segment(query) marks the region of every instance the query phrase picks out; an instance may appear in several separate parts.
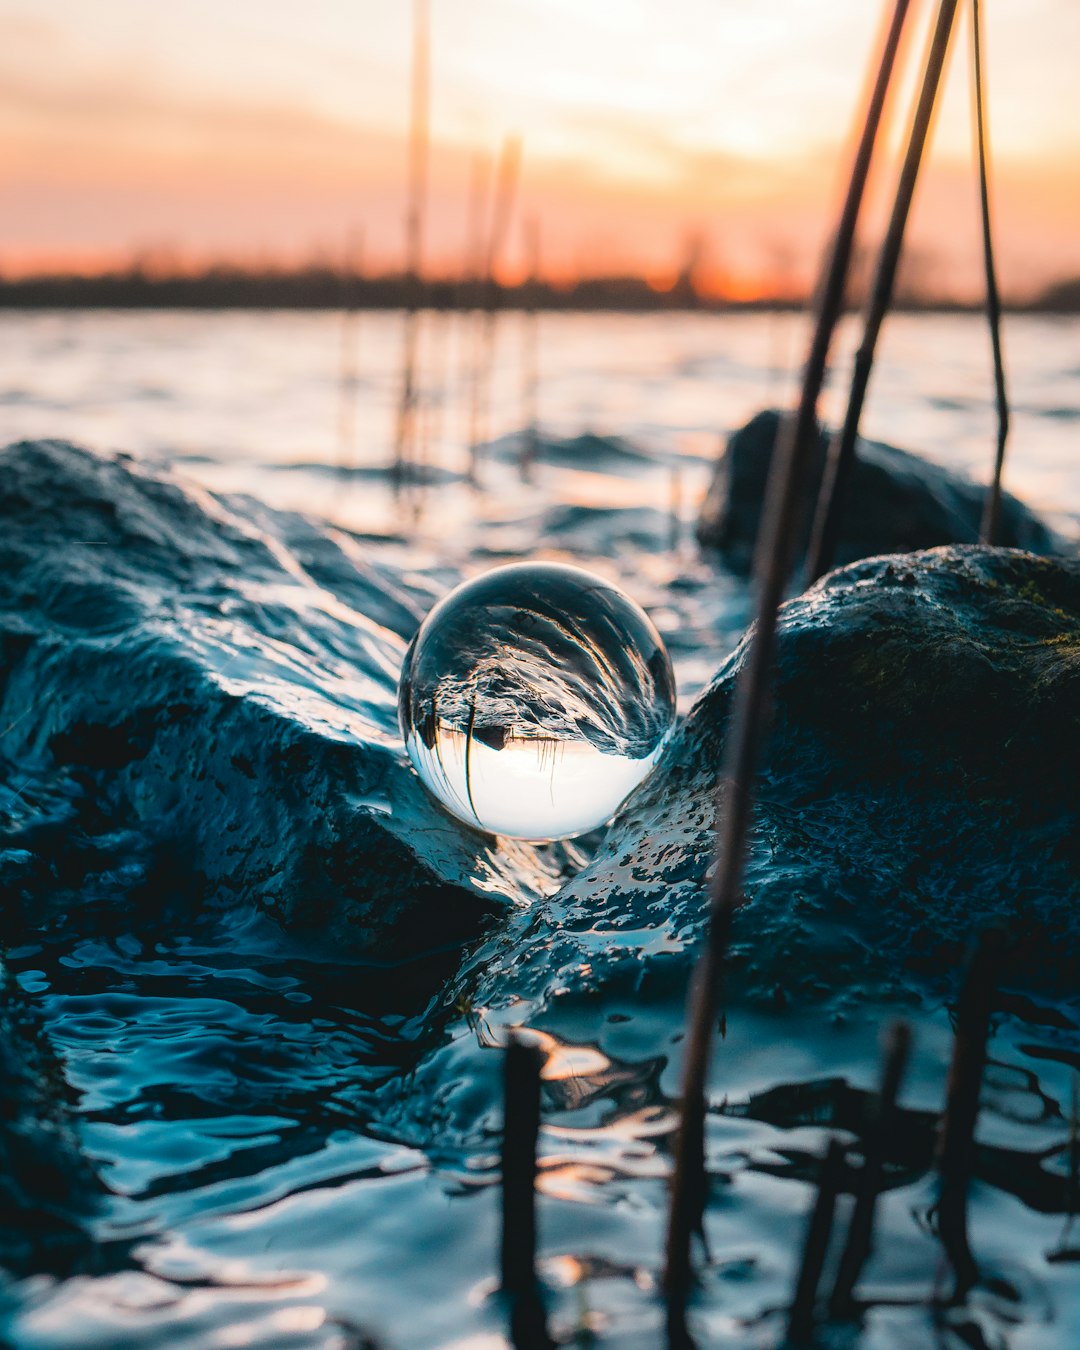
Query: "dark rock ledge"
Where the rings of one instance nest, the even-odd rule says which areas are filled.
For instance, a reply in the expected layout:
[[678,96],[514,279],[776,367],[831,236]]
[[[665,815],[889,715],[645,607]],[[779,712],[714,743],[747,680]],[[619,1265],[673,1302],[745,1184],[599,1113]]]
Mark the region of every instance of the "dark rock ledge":
[[[1080,941],[1080,561],[1054,561],[1018,551],[954,547],[857,563],[833,574],[782,609],[773,718],[746,876],[746,901],[734,929],[736,982],[752,995],[786,1002],[803,994],[911,989],[953,973],[971,935],[991,922],[1006,922],[1013,934],[1008,980],[1075,997]],[[689,714],[657,770],[625,804],[591,863],[550,903],[563,938],[606,930],[617,947],[619,929],[656,929],[675,949],[695,946],[703,931],[705,874],[712,857],[713,794],[735,677],[746,652],[745,640]]]
[[74,1097],[30,1003],[11,976],[5,964],[0,961],[0,1270],[19,1277],[43,1271],[61,1276],[89,1266],[94,1252],[87,1225],[105,1191],[80,1151],[71,1113]]
[[[985,489],[938,465],[887,444],[861,438],[837,547],[837,565],[880,554],[912,551],[953,543],[978,543]],[[718,551],[732,570],[747,575],[751,566],[780,417],[776,410],[765,410],[732,434],[716,465],[697,527],[699,542]],[[1059,551],[1054,535],[1022,502],[1007,492],[1002,495],[998,543],[1044,554]],[[810,475],[809,492],[816,501],[824,469],[829,433],[822,427]],[[799,554],[805,553],[812,521],[805,519]]]
[[[667,966],[654,955],[689,953],[701,936],[716,777],[740,647],[688,714],[657,771],[619,811],[592,862],[554,894],[562,858],[465,830],[435,807],[405,760],[395,724],[395,684],[402,651],[431,597],[419,583],[368,561],[351,538],[244,500],[215,498],[130,461],[103,459],[65,444],[17,445],[0,455],[0,650],[3,670],[0,753],[23,776],[61,774],[121,827],[164,842],[218,903],[258,903],[287,927],[391,959],[472,931],[489,909],[549,896],[504,925],[520,990],[572,981],[585,964],[597,984],[626,961],[645,972]],[[775,710],[736,937],[739,977],[748,993],[781,1001],[825,990],[924,985],[951,970],[971,933],[996,918],[1014,929],[1013,972],[1019,982],[1072,989],[1080,946],[1080,563],[1007,550],[955,547],[859,563],[832,574],[782,611]],[[500,958],[485,943],[486,986],[499,981]]]
[[58,441],[12,445],[0,454],[0,755],[25,778],[62,772],[108,818],[169,845],[195,891],[225,904],[237,898],[258,904],[289,928],[390,957],[474,931],[481,916],[550,884],[562,858],[463,830],[432,803],[405,760],[396,723],[396,682],[405,644],[433,599],[420,583],[368,562],[354,539],[245,499],[216,497],[127,458],[106,458]]

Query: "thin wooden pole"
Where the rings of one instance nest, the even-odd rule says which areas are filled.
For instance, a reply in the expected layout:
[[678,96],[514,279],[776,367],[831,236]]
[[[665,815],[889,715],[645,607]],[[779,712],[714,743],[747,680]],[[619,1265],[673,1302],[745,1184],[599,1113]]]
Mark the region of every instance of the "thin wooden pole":
[[889,225],[881,249],[866,313],[862,341],[856,355],[845,419],[841,430],[831,443],[819,497],[806,566],[807,582],[815,581],[832,566],[842,514],[856,456],[856,444],[862,412],[882,324],[891,303],[906,224],[931,123],[957,9],[957,0],[941,0],[925,63],[924,75],[913,119]]
[[716,804],[717,860],[710,888],[708,929],[705,948],[692,981],[683,1069],[681,1118],[675,1153],[664,1275],[669,1342],[686,1343],[685,1309],[692,1282],[691,1239],[701,1226],[707,1186],[704,1152],[705,1099],[720,976],[726,954],[732,914],[739,900],[755,772],[764,734],[777,616],[792,569],[801,491],[817,441],[817,404],[825,373],[832,336],[841,313],[859,211],[907,3],[897,0],[864,122],[845,199],[817,296],[817,313],[797,413],[781,422],[756,554],[757,618],[737,687]]
[[462,333],[460,345],[460,358],[462,405],[467,419],[462,428],[465,447],[471,449],[474,421],[478,410],[481,333],[481,313],[486,207],[491,169],[489,157],[479,150],[472,157],[467,205],[466,230],[460,282]]
[[938,1140],[937,1161],[940,1183],[937,1213],[939,1235],[954,1274],[954,1299],[961,1299],[978,1279],[978,1270],[970,1246],[967,1221],[967,1193],[974,1165],[975,1144],[974,1139],[982,1080],[985,1068],[991,1016],[1005,944],[1004,934],[992,929],[981,935],[966,972],[957,1007],[955,1039],[944,1111]]
[[843,1146],[835,1139],[831,1139],[822,1162],[815,1201],[806,1230],[800,1265],[788,1321],[788,1343],[795,1346],[805,1344],[812,1334],[816,1309],[817,1293],[832,1233],[836,1203],[845,1162]]
[[911,1030],[905,1023],[898,1022],[891,1027],[886,1037],[881,1083],[863,1141],[863,1163],[859,1176],[856,1198],[847,1239],[840,1261],[830,1301],[830,1313],[841,1318],[850,1312],[855,1287],[863,1268],[873,1251],[873,1230],[887,1144],[894,1121],[897,1095],[910,1054]]
[[429,143],[430,61],[430,0],[413,0],[413,47],[409,148],[409,179],[406,230],[407,303],[404,328],[401,389],[394,432],[393,478],[396,486],[402,486],[406,477],[415,433],[415,417],[418,394],[416,379],[423,266],[423,254]]
[[504,1063],[504,1117],[502,1147],[502,1221],[500,1254],[501,1288],[510,1305],[511,1338],[517,1350],[547,1350],[551,1345],[536,1280],[536,1232],[535,1187],[540,1116],[540,1077],[543,1057],[538,1049],[513,1038],[506,1047]]
[[339,443],[339,464],[343,470],[351,467],[355,444],[358,365],[358,323],[357,284],[362,271],[363,230],[351,230],[348,236],[342,277],[343,305],[340,358],[338,439]]
[[1009,429],[1009,407],[1005,376],[1001,334],[1001,308],[993,246],[988,175],[988,138],[986,123],[983,65],[984,43],[980,0],[972,0],[973,89],[980,195],[980,209],[986,290],[986,309],[992,345],[997,421],[997,439],[993,475],[985,500],[980,533],[981,542],[992,545],[997,537],[1000,509],[1002,475]]
[[496,269],[509,227],[521,160],[521,140],[517,137],[507,137],[503,144],[497,169],[493,213],[484,266],[479,355],[473,389],[472,413],[470,423],[469,479],[474,485],[477,481],[480,449],[488,434],[487,419],[492,367],[494,359],[498,292]]
[[523,320],[523,393],[522,443],[519,461],[519,472],[523,481],[530,482],[537,451],[539,434],[538,403],[539,370],[538,357],[538,315],[536,299],[540,269],[540,236],[539,223],[535,217],[531,217],[526,223],[525,233],[526,247],[529,264]]

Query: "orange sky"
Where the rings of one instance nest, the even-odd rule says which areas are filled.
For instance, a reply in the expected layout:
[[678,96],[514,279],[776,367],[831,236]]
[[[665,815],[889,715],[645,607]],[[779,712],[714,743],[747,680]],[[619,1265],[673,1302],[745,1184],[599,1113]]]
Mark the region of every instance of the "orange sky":
[[[171,6],[121,0],[0,0],[0,268],[9,273],[62,265],[99,269],[141,251],[197,264],[212,258],[291,262],[317,254],[341,256],[350,232],[362,228],[370,267],[398,266],[402,260],[410,27],[406,0],[190,0]],[[433,0],[432,151],[427,266],[436,272],[457,266],[465,238],[470,165],[511,132],[524,138],[520,215],[540,219],[545,267],[554,274],[599,269],[669,275],[688,234],[705,238],[708,270],[745,294],[809,277],[835,203],[847,137],[880,14],[872,0],[465,0]],[[1004,287],[1021,295],[1062,274],[1080,273],[1080,94],[1073,70],[1080,51],[1080,5],[1074,0],[988,0],[987,37],[995,163],[994,193]],[[912,241],[931,285],[969,295],[978,284],[977,224],[967,94],[967,12],[963,5],[947,92],[912,224]],[[915,2],[919,52],[929,5]],[[514,227],[509,265],[520,258],[521,230]],[[888,171],[874,199],[880,220]]]

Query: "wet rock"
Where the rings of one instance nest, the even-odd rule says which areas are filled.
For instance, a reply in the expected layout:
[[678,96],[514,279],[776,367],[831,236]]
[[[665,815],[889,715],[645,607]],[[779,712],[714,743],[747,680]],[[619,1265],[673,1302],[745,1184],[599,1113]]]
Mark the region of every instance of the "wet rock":
[[[1080,926],[1080,562],[1043,559],[1017,551],[954,547],[857,563],[835,573],[784,607],[780,624],[775,706],[745,878],[746,903],[736,918],[733,981],[750,996],[780,1006],[804,996],[912,992],[952,977],[968,939],[990,922],[1005,922],[1013,935],[1007,983],[1074,995]],[[643,953],[678,955],[698,946],[704,930],[706,873],[712,859],[714,794],[735,679],[747,651],[745,640],[679,728],[663,761],[614,820],[594,860],[549,903],[552,950],[565,974],[601,950],[612,970],[621,956],[643,970]]]
[[[883,443],[861,439],[835,558],[838,565],[874,555],[917,550],[946,544],[978,542],[985,488],[903,450]],[[716,466],[697,526],[698,541],[722,554],[726,563],[738,572],[749,573],[780,415],[775,409],[761,412],[732,434]],[[1055,540],[1046,526],[1020,501],[1006,492],[1002,495],[999,544],[1040,553],[1055,552]],[[809,487],[815,501],[822,477],[829,436],[822,428]],[[812,521],[805,520],[799,555],[805,554]]]
[[[0,769],[8,767],[6,872],[21,930],[48,891],[150,908],[172,883],[174,891],[260,905],[289,929],[382,955],[410,954],[473,931],[495,905],[510,917],[479,950],[481,1001],[500,983],[517,994],[593,981],[680,985],[703,928],[705,872],[712,850],[712,797],[739,650],[695,705],[655,773],[618,813],[594,861],[540,907],[506,905],[556,890],[558,870],[574,853],[546,853],[469,831],[435,807],[406,762],[396,726],[398,663],[430,597],[424,583],[373,564],[351,537],[239,498],[216,498],[130,461],[105,459],[57,442],[15,446],[0,456],[5,528],[0,537]],[[1015,926],[1017,977],[1063,980],[1077,954],[1077,628],[1080,623],[1080,565],[1006,550],[952,548],[861,563],[835,573],[783,610],[776,709],[736,938],[745,988],[775,1003],[809,993],[939,978],[976,928],[999,916]]]
[[[59,773],[70,786],[49,810],[78,811],[80,792],[100,816],[167,844],[202,893],[227,903],[239,897],[259,904],[287,926],[388,955],[474,931],[481,918],[508,898],[529,895],[560,862],[462,829],[431,802],[406,763],[396,724],[396,681],[405,645],[432,600],[423,583],[372,563],[351,537],[240,497],[221,499],[126,458],[104,458],[63,442],[15,444],[0,455],[0,762],[17,767],[18,779],[44,783]],[[406,922],[422,911],[423,934]]]
[[58,1061],[23,992],[0,961],[0,1270],[18,1277],[41,1272],[65,1274],[84,1266],[92,1250],[87,1224],[103,1194],[102,1187],[81,1152],[69,1113],[73,1098]]
[[[593,473],[622,475],[648,466],[656,461],[646,448],[622,437],[585,432],[572,437],[563,438],[538,435],[530,450],[533,462]],[[520,461],[524,446],[523,433],[514,433],[492,442],[487,451],[494,458],[516,464]]]

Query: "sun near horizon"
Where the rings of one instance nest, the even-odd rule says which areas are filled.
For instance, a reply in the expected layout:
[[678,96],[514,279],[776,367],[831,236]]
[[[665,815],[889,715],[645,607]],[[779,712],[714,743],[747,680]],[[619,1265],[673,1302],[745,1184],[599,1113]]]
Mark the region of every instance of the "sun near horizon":
[[[431,0],[430,150],[423,268],[431,275],[454,275],[468,254],[470,204],[508,134],[522,138],[522,175],[503,268],[511,280],[528,266],[522,221],[537,221],[544,275],[557,280],[588,272],[635,273],[665,288],[693,246],[705,289],[742,299],[797,290],[811,277],[847,163],[846,146],[880,15],[866,0],[777,0],[756,6],[716,0]],[[0,273],[100,271],[150,256],[179,269],[221,261],[257,266],[342,258],[358,237],[369,271],[403,266],[412,29],[412,6],[376,0],[319,0],[303,6],[272,0],[237,0],[225,9],[201,0],[170,8],[107,0],[89,11],[72,0],[5,0],[0,5],[0,204]],[[993,0],[985,6],[994,201],[1004,291],[1022,297],[1080,269],[1080,95],[1072,72],[1080,45],[1080,7],[1068,0]],[[964,5],[927,169],[917,196],[909,246],[933,290],[964,297],[979,291],[977,212],[968,91],[970,14]],[[871,235],[885,205],[913,87],[910,72],[897,91],[889,131],[892,159],[879,174],[868,214]],[[912,57],[921,52],[930,6],[916,3]]]

